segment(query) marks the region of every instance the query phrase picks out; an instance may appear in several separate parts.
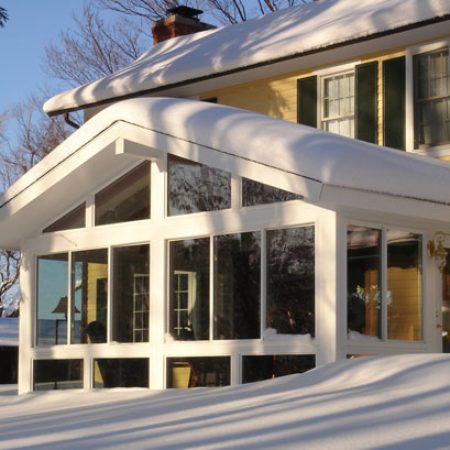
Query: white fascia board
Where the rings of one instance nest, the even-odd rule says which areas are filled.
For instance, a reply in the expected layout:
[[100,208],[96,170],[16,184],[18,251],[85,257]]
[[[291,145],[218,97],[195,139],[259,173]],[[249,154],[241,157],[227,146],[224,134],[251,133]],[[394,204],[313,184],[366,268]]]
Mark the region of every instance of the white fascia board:
[[323,185],[321,199],[316,205],[335,210],[344,215],[355,219],[382,224],[427,229],[437,229],[450,233],[450,206],[424,200],[420,200],[373,192],[361,191],[354,189]]

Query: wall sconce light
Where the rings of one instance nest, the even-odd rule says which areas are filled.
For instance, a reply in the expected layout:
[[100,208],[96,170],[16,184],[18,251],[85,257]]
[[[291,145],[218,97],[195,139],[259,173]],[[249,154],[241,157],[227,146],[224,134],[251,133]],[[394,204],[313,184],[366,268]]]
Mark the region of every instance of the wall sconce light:
[[446,266],[447,262],[447,255],[448,253],[444,246],[445,237],[448,233],[441,232],[437,232],[430,241],[428,241],[427,247],[429,256],[434,258],[437,266],[440,272],[443,272]]

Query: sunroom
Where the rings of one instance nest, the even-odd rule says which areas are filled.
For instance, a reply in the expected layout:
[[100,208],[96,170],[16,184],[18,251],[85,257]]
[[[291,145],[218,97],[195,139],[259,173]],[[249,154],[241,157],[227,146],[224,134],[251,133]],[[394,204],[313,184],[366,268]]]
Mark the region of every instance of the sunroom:
[[346,357],[370,354],[442,351],[442,257],[449,226],[450,209],[443,186],[450,184],[450,171],[447,165],[244,111],[197,101],[149,98],[122,101],[95,116],[2,195],[0,213],[1,246],[22,251],[19,392],[47,389],[137,387],[153,389],[228,385],[249,382],[308,370]]

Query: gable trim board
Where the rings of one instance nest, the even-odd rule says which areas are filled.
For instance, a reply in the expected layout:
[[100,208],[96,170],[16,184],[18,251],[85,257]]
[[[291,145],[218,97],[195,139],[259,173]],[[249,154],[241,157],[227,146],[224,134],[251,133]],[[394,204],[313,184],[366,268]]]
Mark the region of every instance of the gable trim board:
[[[191,100],[148,98],[123,101],[110,107],[89,121],[9,189],[0,198],[0,225],[3,230],[0,245],[10,248],[19,248],[20,240],[46,225],[51,217],[56,217],[113,177],[136,164],[136,157],[154,159],[160,154],[170,153],[289,191],[302,195],[308,201],[318,205],[323,201],[331,208],[359,206],[371,209],[372,205],[364,201],[365,194],[400,201],[392,211],[399,213],[399,204],[404,205],[408,215],[445,221],[450,200],[442,189],[443,183],[450,183],[450,170],[448,164],[389,149],[380,150],[377,146],[261,115],[220,105]],[[359,193],[360,198],[357,202],[347,195],[348,190]],[[425,205],[434,206],[434,213],[426,210]],[[409,211],[406,205],[409,201],[414,204]],[[332,189],[333,196],[324,195]],[[337,197],[336,189],[344,194]]]
[[[62,93],[49,100],[44,106],[45,111],[51,115],[104,104],[116,100],[160,93],[175,95],[178,88],[185,87],[183,95],[194,95],[187,87],[220,77],[223,86],[228,76],[269,66],[277,66],[286,62],[294,62],[284,72],[297,70],[308,56],[322,54],[322,65],[324,52],[331,53],[330,58],[336,58],[337,49],[348,48],[354,56],[356,47],[361,44],[361,51],[372,52],[379,48],[391,48],[433,38],[449,31],[446,23],[450,18],[450,9],[444,0],[426,0],[417,5],[417,0],[390,0],[379,0],[375,3],[365,0],[352,5],[355,14],[361,13],[361,24],[349,33],[348,26],[339,34],[334,27],[348,20],[342,12],[348,0],[329,0],[282,11],[243,23],[208,32],[199,33],[188,37],[184,36],[164,42],[152,48],[129,66],[112,75],[80,87]],[[241,43],[247,36],[250,40],[248,46],[233,46],[219,47],[219,42],[226,42],[238,38]],[[265,30],[275,35],[282,33],[285,45],[281,47],[279,43],[264,34]],[[254,35],[258,31],[259,40],[253,43],[250,37]],[[318,23],[323,26],[320,32],[312,26]],[[261,72],[252,75],[253,79],[261,78]],[[204,91],[213,87],[204,85]],[[330,44],[330,34],[335,38]],[[394,21],[392,14],[399,15]],[[299,22],[291,23],[296,17]],[[303,36],[308,30],[309,36]],[[280,28],[283,21],[285,26]]]

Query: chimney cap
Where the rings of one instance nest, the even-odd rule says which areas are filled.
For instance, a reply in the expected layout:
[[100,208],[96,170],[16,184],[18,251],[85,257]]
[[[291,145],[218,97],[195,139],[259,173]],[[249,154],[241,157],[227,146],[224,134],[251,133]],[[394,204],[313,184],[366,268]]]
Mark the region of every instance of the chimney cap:
[[199,20],[198,16],[203,13],[203,11],[198,9],[193,8],[186,6],[176,6],[178,7],[171,8],[166,11],[167,14],[178,14],[178,15],[198,21]]

